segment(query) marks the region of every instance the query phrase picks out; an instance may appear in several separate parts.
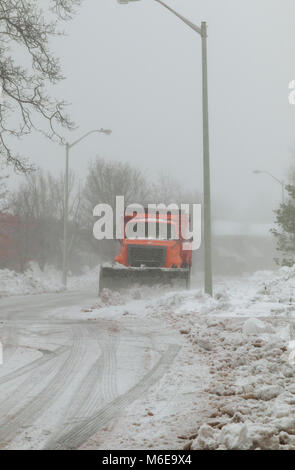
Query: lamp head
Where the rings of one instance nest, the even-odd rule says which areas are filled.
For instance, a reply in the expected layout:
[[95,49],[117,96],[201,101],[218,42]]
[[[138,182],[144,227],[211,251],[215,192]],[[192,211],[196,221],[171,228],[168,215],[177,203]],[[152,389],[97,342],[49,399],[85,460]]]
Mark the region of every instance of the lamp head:
[[138,0],[118,0],[116,1],[120,4],[127,4],[134,1],[140,1]]
[[106,135],[108,135],[112,134],[112,130],[108,129],[104,129],[102,128],[97,131]]

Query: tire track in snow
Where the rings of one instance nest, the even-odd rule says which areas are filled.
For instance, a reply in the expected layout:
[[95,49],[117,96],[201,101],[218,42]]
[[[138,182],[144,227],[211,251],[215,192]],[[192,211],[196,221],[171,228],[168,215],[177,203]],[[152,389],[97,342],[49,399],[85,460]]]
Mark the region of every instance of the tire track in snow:
[[75,396],[63,420],[59,422],[57,432],[55,432],[55,438],[48,441],[45,448],[50,448],[60,438],[56,436],[61,436],[68,432],[73,428],[73,424],[79,423],[93,414],[103,402],[110,401],[114,399],[117,395],[116,370],[116,353],[119,340],[117,336],[110,336],[108,341],[103,341],[102,348],[102,353],[91,367],[85,378],[81,378],[82,383],[75,393]]
[[110,343],[106,345],[106,356],[105,367],[103,373],[101,387],[101,392],[104,403],[105,402],[115,399],[118,394],[117,390],[116,371],[116,366],[117,362],[116,357],[118,342],[119,342],[117,337],[110,336],[112,339],[112,344]]
[[156,365],[135,386],[106,405],[96,413],[89,418],[87,418],[81,423],[73,427],[72,430],[62,436],[57,440],[45,448],[56,449],[77,449],[92,436],[102,428],[106,426],[112,418],[116,417],[121,411],[142,395],[164,375],[180,349],[179,345],[174,344],[169,346]]
[[45,353],[41,358],[36,359],[25,366],[19,368],[1,377],[0,378],[0,385],[21,377],[22,376],[27,374],[36,368],[42,366],[56,357],[64,353],[69,347],[63,346],[52,352]]
[[[23,382],[15,387],[8,390],[9,394],[9,398],[2,402],[0,408],[0,426],[4,423],[10,419],[11,415],[13,416],[19,412],[14,410],[20,407],[20,411],[25,406],[24,402],[26,397],[34,394],[34,390],[38,385],[44,376],[44,375],[49,376],[52,372],[58,365],[60,361],[60,357],[54,357],[49,361],[45,363],[45,367],[40,366],[33,370],[32,374],[29,377],[25,378]],[[0,428],[0,434],[1,432],[1,427]]]
[[[9,416],[7,420],[0,426],[0,442],[9,441],[19,432],[23,426],[36,420],[39,416],[43,414],[45,408],[49,408],[52,403],[55,399],[59,391],[64,389],[70,385],[71,379],[78,365],[79,366],[82,358],[87,350],[87,345],[85,341],[84,328],[75,328],[73,336],[73,345],[68,356],[57,372],[47,385],[28,403],[19,411],[13,416]],[[23,389],[21,385],[19,392],[23,396]],[[32,382],[32,378],[30,376],[26,382],[28,381]],[[33,387],[35,387],[35,380],[34,383]],[[15,394],[13,398],[15,399]]]

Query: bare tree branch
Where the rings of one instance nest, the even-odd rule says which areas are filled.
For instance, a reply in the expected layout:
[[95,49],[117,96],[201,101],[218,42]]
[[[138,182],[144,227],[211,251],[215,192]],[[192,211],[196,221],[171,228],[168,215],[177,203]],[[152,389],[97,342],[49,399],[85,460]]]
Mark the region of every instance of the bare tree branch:
[[[80,5],[81,0],[45,0],[41,9],[37,0],[0,0],[0,80],[3,92],[3,101],[0,107],[0,160],[13,164],[17,170],[25,172],[32,169],[27,159],[15,152],[11,146],[12,138],[15,137],[19,138],[30,133],[34,130],[41,132],[49,138],[62,142],[62,137],[60,131],[62,127],[71,129],[74,125],[65,111],[66,103],[52,98],[46,90],[61,81],[63,77],[59,61],[49,49],[50,39],[64,34],[58,30],[58,23],[72,18],[76,7]],[[23,58],[17,60],[17,56]]]

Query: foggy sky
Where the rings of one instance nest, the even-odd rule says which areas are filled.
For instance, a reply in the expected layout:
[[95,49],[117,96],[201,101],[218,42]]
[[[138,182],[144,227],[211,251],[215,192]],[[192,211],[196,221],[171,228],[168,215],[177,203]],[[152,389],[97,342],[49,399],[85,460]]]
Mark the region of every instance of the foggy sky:
[[[80,129],[66,135],[71,142],[90,129],[103,127],[113,129],[113,136],[94,135],[71,151],[71,168],[83,178],[86,174],[87,160],[97,155],[136,164],[153,178],[158,171],[166,170],[186,187],[202,189],[201,37],[153,0],[144,0],[121,6],[114,0],[85,0],[75,19],[66,25],[67,37],[55,40],[53,47],[61,61],[66,80],[55,88],[55,94],[72,103],[69,111]],[[292,159],[289,151],[295,148],[295,107],[288,103],[288,83],[295,78],[295,26],[295,0],[167,0],[168,4],[195,23],[208,22],[208,46],[211,164],[213,211],[216,218],[229,220],[268,223],[273,219],[272,212],[280,202],[281,192],[279,185],[264,175],[252,175],[254,169],[268,170],[280,178],[285,178]],[[51,143],[39,135],[35,134],[22,140],[20,146],[36,165],[58,173],[64,168],[64,152],[62,147]],[[20,177],[14,175],[10,181],[14,187]]]

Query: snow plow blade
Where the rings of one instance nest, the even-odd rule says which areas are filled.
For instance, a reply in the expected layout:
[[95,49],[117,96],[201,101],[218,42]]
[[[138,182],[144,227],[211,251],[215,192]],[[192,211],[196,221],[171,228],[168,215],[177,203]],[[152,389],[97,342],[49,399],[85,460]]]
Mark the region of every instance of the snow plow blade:
[[115,291],[132,287],[138,285],[148,286],[163,285],[171,285],[171,287],[180,287],[185,289],[190,287],[190,269],[188,268],[177,269],[171,268],[132,267],[102,266],[101,265],[99,281],[99,295],[102,290],[106,288]]

